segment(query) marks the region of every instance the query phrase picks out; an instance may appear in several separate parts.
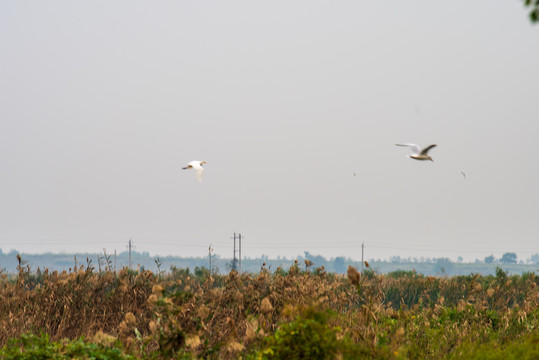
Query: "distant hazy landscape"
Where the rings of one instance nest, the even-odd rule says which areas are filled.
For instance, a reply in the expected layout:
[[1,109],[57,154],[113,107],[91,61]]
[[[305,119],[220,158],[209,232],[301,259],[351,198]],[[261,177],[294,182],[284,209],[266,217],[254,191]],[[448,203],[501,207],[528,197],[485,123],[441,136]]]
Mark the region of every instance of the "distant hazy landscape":
[[[519,275],[526,272],[536,272],[539,268],[539,253],[526,260],[513,259],[503,260],[492,257],[471,262],[452,261],[448,258],[402,258],[395,256],[387,260],[373,259],[366,259],[374,271],[382,274],[400,270],[407,271],[414,271],[419,274],[439,276],[468,275],[472,274],[491,275],[495,274],[497,266],[503,268],[507,273]],[[98,271],[105,271],[109,268],[119,270],[125,267],[129,267],[129,252],[121,252],[116,255],[108,253],[70,253],[20,254],[23,267],[29,267],[32,272],[45,269],[61,271],[69,271],[77,267],[90,265]],[[264,267],[272,273],[279,268],[286,269],[298,262],[301,269],[306,267],[305,260],[312,262],[311,268],[324,267],[325,271],[343,274],[349,265],[361,269],[361,261],[343,257],[329,258],[305,252],[305,255],[294,258],[270,258],[266,256],[258,258],[243,258],[241,263],[236,258],[236,269],[243,272],[256,273]],[[204,268],[209,269],[209,257],[152,256],[146,252],[132,252],[132,269],[144,269],[153,271],[168,272],[173,268],[188,269],[192,272],[197,268]],[[18,262],[16,250],[5,253],[0,251],[0,269],[8,273],[17,273]],[[213,273],[227,274],[233,267],[233,259],[213,255],[212,260]]]

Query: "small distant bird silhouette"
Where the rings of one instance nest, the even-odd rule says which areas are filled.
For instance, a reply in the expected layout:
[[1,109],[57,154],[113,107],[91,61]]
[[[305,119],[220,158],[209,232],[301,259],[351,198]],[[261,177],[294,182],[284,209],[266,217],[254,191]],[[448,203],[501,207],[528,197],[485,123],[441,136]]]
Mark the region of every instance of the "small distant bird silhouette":
[[182,169],[186,170],[187,169],[194,169],[198,181],[201,182],[202,182],[203,173],[204,169],[201,165],[206,163],[206,161],[190,161],[187,166],[182,168]]
[[418,160],[429,160],[433,162],[434,162],[432,158],[428,155],[428,151],[433,148],[437,146],[436,144],[432,144],[421,150],[419,146],[415,144],[408,143],[404,144],[394,144],[397,146],[401,146],[410,147],[412,151],[412,154],[406,156]]
[[460,171],[460,174],[462,174],[463,178],[466,179],[466,174],[462,171]]

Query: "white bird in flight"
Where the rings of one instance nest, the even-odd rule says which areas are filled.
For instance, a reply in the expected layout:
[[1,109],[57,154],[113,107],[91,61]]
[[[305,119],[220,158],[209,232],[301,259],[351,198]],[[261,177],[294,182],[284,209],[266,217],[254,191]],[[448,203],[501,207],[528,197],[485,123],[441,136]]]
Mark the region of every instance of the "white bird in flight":
[[433,144],[428,146],[425,148],[421,150],[419,146],[415,144],[396,144],[394,145],[401,146],[411,147],[413,153],[407,156],[414,159],[419,160],[429,160],[433,162],[433,159],[427,154],[430,149],[437,146],[438,145]]
[[183,169],[194,169],[198,181],[201,182],[202,182],[203,173],[204,169],[201,165],[206,163],[206,161],[190,161],[187,166],[182,168]]

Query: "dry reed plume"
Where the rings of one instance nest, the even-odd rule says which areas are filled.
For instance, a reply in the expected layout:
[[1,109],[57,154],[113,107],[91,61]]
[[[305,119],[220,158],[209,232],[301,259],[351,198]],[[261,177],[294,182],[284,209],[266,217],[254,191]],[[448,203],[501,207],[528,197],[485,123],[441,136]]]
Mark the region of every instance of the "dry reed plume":
[[[108,343],[118,338],[132,351],[154,351],[158,349],[170,355],[182,348],[198,356],[208,356],[210,349],[218,349],[214,354],[220,358],[234,358],[274,332],[281,324],[294,318],[297,309],[314,305],[320,309],[330,309],[336,314],[329,322],[341,329],[341,336],[349,336],[355,343],[375,349],[382,341],[396,351],[412,351],[406,340],[415,337],[415,346],[436,355],[442,350],[448,352],[470,337],[479,342],[487,340],[494,329],[503,336],[510,338],[515,330],[532,331],[537,324],[539,295],[537,289],[538,279],[533,274],[509,277],[502,272],[495,277],[468,276],[449,278],[425,277],[411,272],[398,275],[376,275],[369,267],[362,275],[353,267],[348,268],[347,277],[326,273],[322,267],[309,272],[310,264],[306,264],[306,271],[301,271],[296,263],[287,271],[279,269],[272,275],[264,266],[258,274],[240,274],[234,271],[225,276],[204,273],[192,274],[187,271],[175,269],[162,277],[147,271],[94,272],[92,268],[80,268],[72,272],[32,272],[20,267],[18,276],[9,280],[5,274],[0,283],[0,347],[9,339],[27,332],[45,332],[54,340],[65,338],[75,339],[83,335],[100,343]],[[439,343],[434,345],[430,339],[432,332],[440,332]]]

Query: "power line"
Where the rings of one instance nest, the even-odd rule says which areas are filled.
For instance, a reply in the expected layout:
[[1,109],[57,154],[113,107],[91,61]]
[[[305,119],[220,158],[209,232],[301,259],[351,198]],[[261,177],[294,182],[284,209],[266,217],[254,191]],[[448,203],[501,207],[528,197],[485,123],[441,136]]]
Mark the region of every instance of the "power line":
[[[427,252],[443,252],[468,254],[473,253],[484,252],[523,251],[528,252],[539,251],[539,247],[498,247],[494,248],[491,246],[461,246],[455,247],[447,246],[420,245],[386,242],[388,241],[378,241],[368,243],[371,249],[387,249],[404,251]],[[74,248],[88,245],[74,242],[90,239],[93,239],[93,246],[106,242],[107,244],[122,243],[126,240],[119,240],[115,238],[87,238],[75,237],[68,239],[47,240],[47,238],[37,238],[13,240],[8,241],[0,239],[1,245],[5,248],[9,246],[57,245],[66,245],[68,242]],[[306,244],[302,243],[292,244],[290,242],[279,244],[274,243],[257,245],[252,243],[248,245],[248,250],[254,250],[258,251],[268,249],[295,249],[304,251],[314,249],[358,249],[361,245],[363,253],[365,244],[353,243],[344,243],[328,245],[324,244]],[[171,242],[163,239],[150,240],[150,238],[144,238],[136,241],[140,245],[151,246],[153,250],[157,246],[177,249],[184,248],[204,248],[208,245],[199,244]],[[233,259],[238,262],[241,270],[242,235],[234,233],[234,240]],[[212,245],[219,250],[229,249],[229,244],[222,242],[212,242]],[[132,252],[132,239],[128,244],[128,250]],[[240,244],[236,249],[236,238]],[[239,261],[236,257],[236,253],[239,253]]]
[[[103,242],[110,243],[124,243],[125,240],[114,238],[75,237],[62,239],[52,238],[12,239],[0,238],[2,245],[43,245],[45,241],[49,245],[63,245],[67,243],[75,246],[74,242],[91,240],[95,243],[99,244]],[[350,243],[344,243],[328,245],[322,244],[319,245],[310,243],[301,243],[293,244],[289,243],[280,243],[264,244],[260,246],[252,246],[257,244],[251,244],[251,248],[307,248],[358,248],[362,245],[356,242]],[[403,250],[454,250],[454,246],[446,246],[418,245],[404,246],[401,242],[397,243],[382,241],[377,241],[369,244],[373,248],[387,248]],[[206,248],[204,244],[183,243],[172,240],[170,242],[166,240],[157,238],[138,238],[138,244],[180,247]],[[459,246],[459,251],[473,250],[484,251],[504,251],[506,247],[493,248],[492,246]],[[531,247],[511,247],[511,249],[518,250],[531,250],[529,251],[539,250],[539,246]],[[224,242],[211,242],[216,246],[229,246]],[[75,244],[79,246],[84,244]]]

